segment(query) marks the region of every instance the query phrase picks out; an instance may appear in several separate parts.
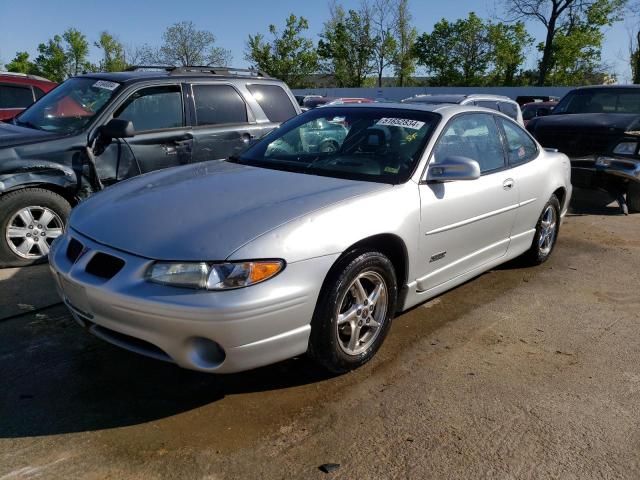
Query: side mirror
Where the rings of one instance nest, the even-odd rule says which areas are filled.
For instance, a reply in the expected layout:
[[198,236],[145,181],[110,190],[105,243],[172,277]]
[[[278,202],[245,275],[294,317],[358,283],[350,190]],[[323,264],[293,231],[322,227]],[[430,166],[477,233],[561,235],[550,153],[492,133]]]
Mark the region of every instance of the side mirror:
[[114,118],[110,120],[107,124],[101,127],[100,132],[101,136],[106,139],[110,140],[116,138],[130,138],[135,136],[135,132],[134,127],[132,122],[127,120]]
[[458,180],[474,180],[480,178],[480,167],[477,161],[466,157],[458,156],[447,157],[443,162],[429,164],[427,176],[427,182],[442,182]]

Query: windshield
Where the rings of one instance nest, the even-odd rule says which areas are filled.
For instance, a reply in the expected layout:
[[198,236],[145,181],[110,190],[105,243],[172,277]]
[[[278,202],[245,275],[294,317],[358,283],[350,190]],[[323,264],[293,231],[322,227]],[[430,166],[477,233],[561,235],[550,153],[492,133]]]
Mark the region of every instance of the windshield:
[[21,126],[47,131],[67,134],[84,128],[109,100],[120,84],[116,82],[86,78],[73,78],[66,81],[36,102],[16,118],[15,123]]
[[603,113],[627,113],[640,114],[640,89],[633,89],[611,88],[609,89],[595,89],[575,90],[567,94],[553,110],[553,114]]
[[345,108],[325,107],[301,115],[290,120],[271,133],[247,151],[236,161],[254,166],[342,178],[397,184],[407,181],[413,172],[427,142],[441,117],[435,113],[385,108]]

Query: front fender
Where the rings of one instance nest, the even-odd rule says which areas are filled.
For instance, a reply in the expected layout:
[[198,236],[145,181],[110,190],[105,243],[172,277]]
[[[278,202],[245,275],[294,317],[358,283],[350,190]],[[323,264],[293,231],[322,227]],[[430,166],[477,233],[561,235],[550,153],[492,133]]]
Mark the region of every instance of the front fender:
[[58,163],[44,160],[35,160],[14,159],[3,162],[0,168],[0,194],[28,186],[37,186],[43,184],[49,184],[54,185],[67,191],[74,196],[81,190],[84,182],[82,178],[81,167],[77,173],[75,168]]

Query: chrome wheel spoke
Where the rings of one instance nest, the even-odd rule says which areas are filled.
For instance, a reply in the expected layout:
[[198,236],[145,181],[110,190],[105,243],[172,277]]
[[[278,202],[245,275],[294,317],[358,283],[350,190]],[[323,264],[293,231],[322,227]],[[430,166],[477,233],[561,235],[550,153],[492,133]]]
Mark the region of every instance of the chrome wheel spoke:
[[368,300],[371,306],[371,307],[375,306],[385,286],[381,283],[379,283],[368,297]]
[[356,324],[352,324],[351,334],[348,345],[349,350],[354,351],[357,349],[359,344],[361,327]]
[[354,283],[352,287],[355,296],[357,300],[360,304],[364,303],[365,299],[367,299],[367,293],[364,288],[361,282],[360,278],[357,278]]
[[57,238],[62,235],[63,231],[61,228],[54,228],[50,229],[47,229],[45,233],[46,233],[46,238],[53,239]]
[[42,239],[43,240],[35,243],[42,256],[48,255],[50,249],[48,243]]
[[34,219],[30,208],[26,208],[26,209],[21,210],[17,215],[21,220],[24,224],[26,226],[32,225],[34,223]]
[[374,317],[370,315],[367,319],[367,321],[366,325],[371,328],[374,329],[376,329],[380,327],[380,323],[374,319]]
[[27,238],[27,234],[29,233],[29,229],[25,227],[23,227],[9,226],[7,230],[7,237],[10,238]]
[[40,217],[37,222],[44,228],[46,228],[51,222],[55,217],[55,215],[50,210],[46,209],[44,209]]
[[346,312],[338,315],[338,326],[356,319],[358,310],[358,306],[356,305],[355,305]]
[[30,238],[27,238],[15,248],[20,253],[25,256],[29,254],[35,242]]

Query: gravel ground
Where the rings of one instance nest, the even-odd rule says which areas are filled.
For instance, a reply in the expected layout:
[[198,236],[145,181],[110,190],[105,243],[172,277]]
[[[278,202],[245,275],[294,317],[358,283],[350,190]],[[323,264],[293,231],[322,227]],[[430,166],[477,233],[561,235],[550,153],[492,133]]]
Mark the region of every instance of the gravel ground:
[[[17,270],[0,277],[0,299],[5,306],[0,333],[0,480],[27,478],[281,478],[285,479],[486,478],[640,478],[640,215],[622,217],[613,209],[602,209],[591,215],[571,215],[566,219],[552,260],[537,268],[523,268],[514,263],[501,267],[396,318],[389,337],[375,360],[357,372],[330,378],[303,357],[245,374],[214,376],[187,371],[117,349],[82,332],[60,305],[18,298],[17,283],[30,295],[50,293],[46,268]],[[341,464],[333,473],[322,473],[318,467],[327,463]],[[17,304],[37,306],[33,312]]]

